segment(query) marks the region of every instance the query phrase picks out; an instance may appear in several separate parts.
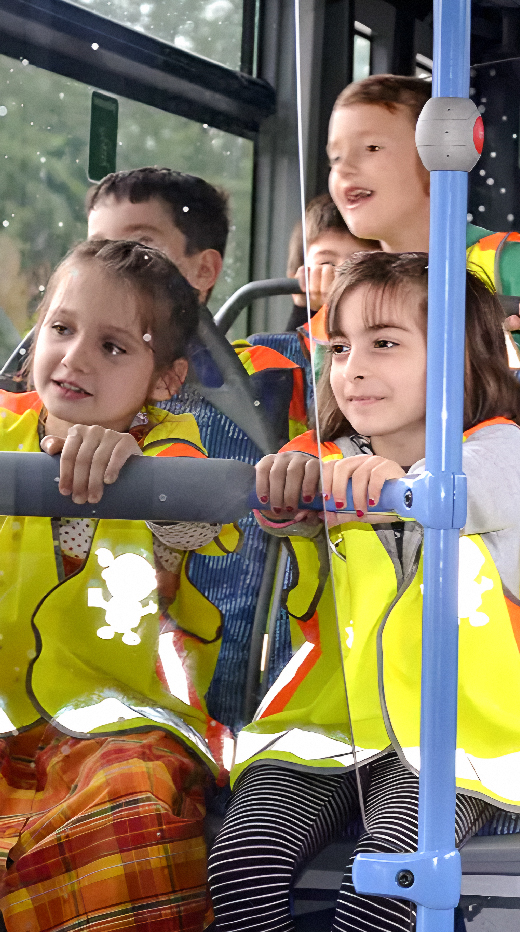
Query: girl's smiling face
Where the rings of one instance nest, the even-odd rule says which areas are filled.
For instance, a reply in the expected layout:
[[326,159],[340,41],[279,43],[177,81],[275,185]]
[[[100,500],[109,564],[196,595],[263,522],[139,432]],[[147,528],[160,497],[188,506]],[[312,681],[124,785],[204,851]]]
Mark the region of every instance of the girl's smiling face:
[[413,286],[385,294],[379,289],[363,284],[345,292],[335,311],[334,332],[330,335],[331,359],[330,382],[338,406],[344,416],[359,434],[370,437],[374,453],[394,460],[406,468],[424,456],[426,405],[426,316],[420,306],[423,294]]
[[34,385],[48,412],[46,432],[66,437],[68,428],[75,424],[96,425],[122,432],[128,430],[136,414],[147,400],[154,373],[154,356],[150,342],[144,341],[139,312],[140,295],[115,277],[109,275],[94,261],[66,265],[39,331],[35,348],[32,372]]

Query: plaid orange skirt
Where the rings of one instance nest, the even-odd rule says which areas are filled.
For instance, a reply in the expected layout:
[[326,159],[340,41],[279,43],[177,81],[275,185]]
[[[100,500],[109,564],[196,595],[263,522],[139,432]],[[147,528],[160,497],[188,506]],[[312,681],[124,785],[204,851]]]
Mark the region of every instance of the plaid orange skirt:
[[206,849],[203,833],[207,771],[171,736],[159,731],[82,740],[66,737],[51,726],[44,724],[0,743],[0,909],[8,932],[82,932],[113,932],[129,929],[151,932],[202,932],[212,919],[206,880]]

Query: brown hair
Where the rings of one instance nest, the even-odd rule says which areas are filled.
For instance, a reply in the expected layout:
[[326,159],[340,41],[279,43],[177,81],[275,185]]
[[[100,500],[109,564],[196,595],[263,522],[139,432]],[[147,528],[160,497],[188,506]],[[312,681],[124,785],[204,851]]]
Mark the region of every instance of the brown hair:
[[[380,249],[379,241],[362,239],[354,235],[350,230],[330,195],[326,193],[313,198],[308,204],[305,213],[306,241],[308,249],[322,234],[330,230],[349,235],[362,246],[366,246],[373,249]],[[298,268],[304,264],[302,225],[300,220],[294,226],[289,243],[288,254],[287,275],[294,276]]]
[[420,78],[400,76],[388,74],[378,74],[350,84],[340,93],[334,104],[334,110],[358,103],[377,105],[383,106],[391,112],[395,112],[399,104],[408,109],[415,125],[423,106],[431,96],[431,85]]
[[189,256],[209,248],[217,250],[223,257],[229,230],[228,196],[225,191],[210,184],[199,177],[165,168],[148,166],[143,168],[112,173],[88,190],[86,198],[87,215],[102,201],[112,195],[117,201],[128,200],[132,203],[140,203],[155,198],[163,202],[170,213],[173,225],[186,237],[186,255]]
[[[464,391],[464,431],[496,416],[505,416],[520,424],[520,384],[509,369],[503,325],[503,312],[491,285],[472,272],[467,271],[466,290],[466,325]],[[386,296],[404,298],[404,305],[415,296],[420,311],[427,317],[428,269],[428,255],[424,253],[393,254],[382,252],[365,252],[356,254],[341,266],[331,293],[327,325],[328,334],[337,331],[336,321],[339,304],[343,296],[362,285],[368,285],[379,299],[369,311],[377,317]],[[318,386],[317,399],[321,437],[322,441],[332,440],[355,431],[339,409],[330,385],[331,353],[329,349]]]
[[177,359],[186,356],[189,342],[195,334],[198,324],[198,294],[169,259],[157,249],[128,241],[89,240],[81,243],[72,249],[52,273],[39,308],[34,340],[24,365],[24,375],[30,375],[33,356],[40,328],[49,309],[53,297],[65,271],[75,264],[94,265],[107,274],[119,280],[122,287],[137,292],[141,299],[138,306],[142,332],[151,334],[150,346],[153,350],[155,359],[154,372],[160,375],[166,373]]

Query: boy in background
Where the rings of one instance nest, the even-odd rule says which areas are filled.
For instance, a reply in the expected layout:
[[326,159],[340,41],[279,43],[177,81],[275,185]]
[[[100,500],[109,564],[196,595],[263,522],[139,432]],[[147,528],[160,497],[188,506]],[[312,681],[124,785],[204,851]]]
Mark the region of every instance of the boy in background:
[[[431,95],[431,87],[419,78],[390,75],[373,75],[361,81],[348,85],[337,98],[331,117],[327,150],[330,163],[329,190],[334,201],[352,233],[358,237],[379,240],[384,252],[428,251],[430,210],[429,173],[422,164],[415,145],[415,126],[422,108]],[[469,267],[482,269],[500,292],[507,295],[520,295],[520,234],[494,234],[468,222],[466,240]],[[513,316],[505,322],[508,329],[520,329],[520,317]]]
[[111,173],[87,192],[88,239],[133,240],[158,248],[170,258],[189,282],[199,293],[201,303],[206,303],[222,268],[229,227],[228,194],[198,177],[164,168],[145,167],[134,170]]
[[[325,193],[312,199],[306,207],[305,218],[307,254],[307,261],[309,268],[309,286],[311,315],[319,310],[322,303],[321,296],[328,291],[334,277],[334,267],[339,265],[355,252],[376,250],[380,248],[378,241],[359,238],[352,234],[329,194]],[[293,230],[289,243],[287,273],[288,277],[298,278],[301,289],[305,292],[305,281],[302,224],[299,220]],[[293,296],[294,307],[286,327],[288,331],[296,330],[307,322],[307,303],[305,294]]]

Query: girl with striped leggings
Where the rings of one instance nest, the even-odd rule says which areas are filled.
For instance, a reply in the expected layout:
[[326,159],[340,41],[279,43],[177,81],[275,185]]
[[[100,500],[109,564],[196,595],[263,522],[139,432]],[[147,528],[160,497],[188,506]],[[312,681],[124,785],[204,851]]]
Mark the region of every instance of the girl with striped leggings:
[[[355,852],[410,852],[417,848],[422,592],[422,529],[416,522],[365,511],[378,503],[384,481],[424,470],[426,387],[427,254],[359,253],[341,268],[331,294],[328,316],[329,352],[318,390],[320,437],[309,431],[257,466],[257,495],[270,508],[257,517],[270,532],[285,538],[293,569],[285,596],[296,652],[264,698],[253,722],[239,736],[233,778],[235,794],[210,859],[211,887],[218,932],[292,932],[294,925],[289,906],[290,886],[299,868],[358,815],[362,800],[365,827]],[[520,517],[520,472],[520,386],[509,372],[499,304],[484,283],[468,272],[465,377],[463,468],[468,478],[468,513],[460,541],[456,844],[460,848],[499,808],[515,811],[520,803]],[[332,926],[333,932],[408,932],[415,927],[415,907],[405,900],[357,895],[352,884],[352,863],[348,861]],[[321,456],[325,494],[343,508],[347,481],[351,478],[356,515],[329,514],[330,566],[321,515],[299,509],[300,500],[311,502],[318,487]],[[339,613],[336,623],[332,582]]]

